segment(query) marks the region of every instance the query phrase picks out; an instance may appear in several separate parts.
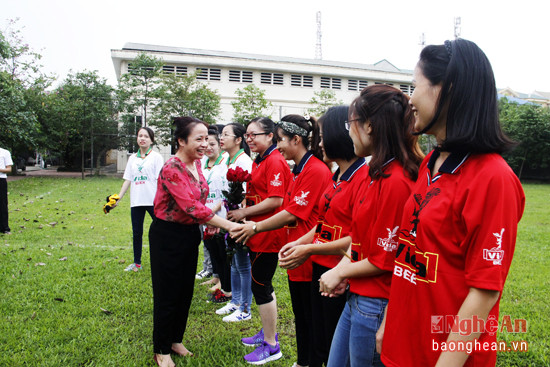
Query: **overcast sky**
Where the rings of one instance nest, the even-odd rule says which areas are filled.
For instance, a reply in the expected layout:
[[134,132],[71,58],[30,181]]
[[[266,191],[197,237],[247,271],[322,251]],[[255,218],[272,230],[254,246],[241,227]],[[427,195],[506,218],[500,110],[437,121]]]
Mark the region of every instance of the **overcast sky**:
[[70,71],[96,70],[112,84],[117,83],[109,50],[120,49],[128,42],[306,58],[314,58],[316,38],[316,11],[322,11],[322,51],[324,60],[371,64],[386,59],[400,69],[414,69],[420,50],[420,36],[424,32],[426,44],[439,44],[454,37],[454,17],[461,17],[461,37],[476,42],[486,53],[494,69],[498,88],[508,87],[526,94],[536,90],[550,92],[550,46],[547,41],[550,34],[550,0],[499,1],[487,0],[457,0],[452,2],[443,0],[354,0],[326,0],[229,1],[97,0],[93,1],[71,0],[0,0],[0,29],[5,30],[8,19],[20,18],[18,25],[30,46],[43,55],[44,71],[56,73],[62,80]]

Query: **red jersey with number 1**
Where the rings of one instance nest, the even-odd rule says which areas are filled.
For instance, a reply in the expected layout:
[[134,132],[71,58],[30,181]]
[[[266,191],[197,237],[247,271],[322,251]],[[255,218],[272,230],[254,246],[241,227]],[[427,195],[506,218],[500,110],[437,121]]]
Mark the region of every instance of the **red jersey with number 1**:
[[[263,156],[258,156],[253,163],[252,168],[252,179],[247,184],[246,202],[247,208],[256,205],[270,197],[279,197],[284,199],[290,178],[290,170],[286,161],[280,152],[276,149],[276,145],[273,145],[264,152]],[[278,252],[283,245],[284,237],[283,229],[260,233],[251,237],[246,245],[254,252]],[[247,220],[258,222],[264,219],[268,218],[282,210],[282,206],[268,213],[249,217]]]
[[[368,177],[368,167],[364,158],[358,158],[338,179],[339,173],[339,169],[335,174],[320,199],[319,203],[320,213],[313,241],[314,244],[321,244],[334,241],[350,235],[352,215],[354,206],[359,200],[358,196],[361,187]],[[325,267],[332,268],[338,264],[343,255],[312,255],[311,260],[316,263]]]
[[[285,226],[287,243],[296,240],[311,230],[316,225],[319,212],[319,198],[330,181],[331,173],[327,166],[310,152],[307,152],[298,165],[294,167],[293,174],[284,202],[284,210],[297,217],[296,222]],[[290,281],[311,281],[312,277],[312,264],[310,258],[301,265],[295,269],[287,270]]]
[[405,173],[402,165],[393,158],[383,166],[383,173],[390,176],[385,178],[381,177],[368,182],[363,186],[359,195],[359,202],[354,209],[352,225],[352,261],[359,261],[365,259],[380,269],[385,270],[383,274],[367,277],[349,279],[350,292],[367,297],[389,299],[391,280],[397,246],[397,236],[402,216],[403,207],[410,194],[414,182]]
[[[471,288],[502,291],[514,253],[518,223],[523,214],[525,197],[519,180],[501,156],[496,154],[451,153],[434,177],[431,173],[440,152],[434,151],[425,159],[420,168],[419,177],[405,206],[399,235],[382,351],[382,360],[386,366],[435,366],[449,333],[462,330],[452,330],[454,321]],[[474,316],[469,320],[458,320],[457,326],[469,321],[476,330],[470,329],[469,333],[483,332],[475,343],[464,366],[494,366],[496,362],[496,350],[483,351],[483,346],[495,347],[496,333],[492,335],[490,329],[480,327]],[[495,320],[484,326],[498,326],[499,301],[490,312],[488,320]],[[462,335],[468,335],[468,330],[464,329]],[[460,346],[454,345],[455,350]]]

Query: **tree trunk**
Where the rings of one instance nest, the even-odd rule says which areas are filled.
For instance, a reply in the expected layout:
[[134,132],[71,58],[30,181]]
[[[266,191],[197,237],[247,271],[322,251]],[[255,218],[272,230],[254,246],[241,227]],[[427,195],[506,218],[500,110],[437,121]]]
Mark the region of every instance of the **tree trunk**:
[[525,152],[524,157],[523,157],[519,172],[518,178],[521,182],[521,178],[522,172],[525,162],[528,151],[527,147],[525,150]]
[[96,171],[95,175],[99,176],[100,174],[100,160],[102,156],[106,153],[108,149],[106,148],[104,148],[97,154],[96,159]]

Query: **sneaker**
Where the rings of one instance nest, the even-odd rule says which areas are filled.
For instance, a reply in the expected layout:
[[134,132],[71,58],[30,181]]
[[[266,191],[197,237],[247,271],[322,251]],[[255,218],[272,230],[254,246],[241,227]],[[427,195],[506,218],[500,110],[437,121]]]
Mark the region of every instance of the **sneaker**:
[[[243,338],[241,340],[244,346],[257,347],[259,346],[263,343],[264,339],[263,327],[257,334],[251,337]],[[277,332],[275,336],[276,342],[278,342],[278,334]]]
[[195,278],[201,280],[199,279],[203,279],[208,278],[212,276],[212,273],[203,269],[198,273],[196,274]]
[[128,267],[123,270],[127,272],[129,271],[133,271],[136,272],[141,270],[141,265],[139,264],[133,263],[128,266]]
[[251,320],[252,316],[250,312],[240,311],[242,310],[237,309],[237,310],[230,314],[231,315],[225,316],[222,320],[225,322],[237,322],[242,321]]
[[245,361],[251,364],[258,365],[262,365],[268,362],[274,361],[279,359],[283,356],[278,342],[277,342],[275,346],[270,346],[267,342],[263,341],[261,345],[258,347],[251,353],[244,356]]
[[224,303],[229,301],[233,298],[231,296],[227,296],[219,289],[217,289],[214,293],[210,295],[208,302],[217,303]]
[[224,315],[232,313],[238,309],[238,306],[230,302],[221,308],[215,311],[216,314],[220,315]]

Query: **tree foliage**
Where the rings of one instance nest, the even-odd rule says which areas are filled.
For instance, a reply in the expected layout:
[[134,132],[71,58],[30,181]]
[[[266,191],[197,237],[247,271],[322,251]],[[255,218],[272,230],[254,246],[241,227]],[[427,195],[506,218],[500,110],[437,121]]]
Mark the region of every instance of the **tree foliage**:
[[132,118],[137,115],[142,116],[142,122],[143,126],[147,126],[148,120],[148,111],[155,96],[155,91],[160,83],[163,63],[160,59],[145,53],[141,53],[130,63],[128,72],[121,76],[119,82],[119,87],[117,91],[120,108],[124,115]]
[[322,89],[324,90],[314,92],[314,95],[309,103],[315,106],[309,109],[308,108],[308,113],[313,116],[317,118],[321,117],[329,108],[333,106],[342,105],[343,101],[337,99],[334,91],[327,89]]
[[271,117],[267,115],[267,110],[273,105],[265,98],[265,91],[250,83],[249,85],[241,89],[237,89],[235,93],[237,97],[236,101],[232,102],[231,103],[234,109],[233,122],[236,122],[245,125],[251,120],[256,117],[262,116]]
[[162,77],[157,88],[154,93],[155,101],[155,112],[150,119],[150,125],[155,127],[156,136],[160,143],[167,144],[171,141],[172,135],[172,118],[179,116],[192,116],[211,124],[215,123],[220,113],[220,97],[218,93],[196,80],[196,74],[192,74],[187,76],[170,74]]
[[503,156],[521,179],[524,169],[528,168],[532,170],[545,169],[549,167],[550,161],[550,109],[529,103],[521,105],[501,99],[499,103],[500,115],[500,120],[504,130],[509,137],[519,143],[517,147],[512,151]]

